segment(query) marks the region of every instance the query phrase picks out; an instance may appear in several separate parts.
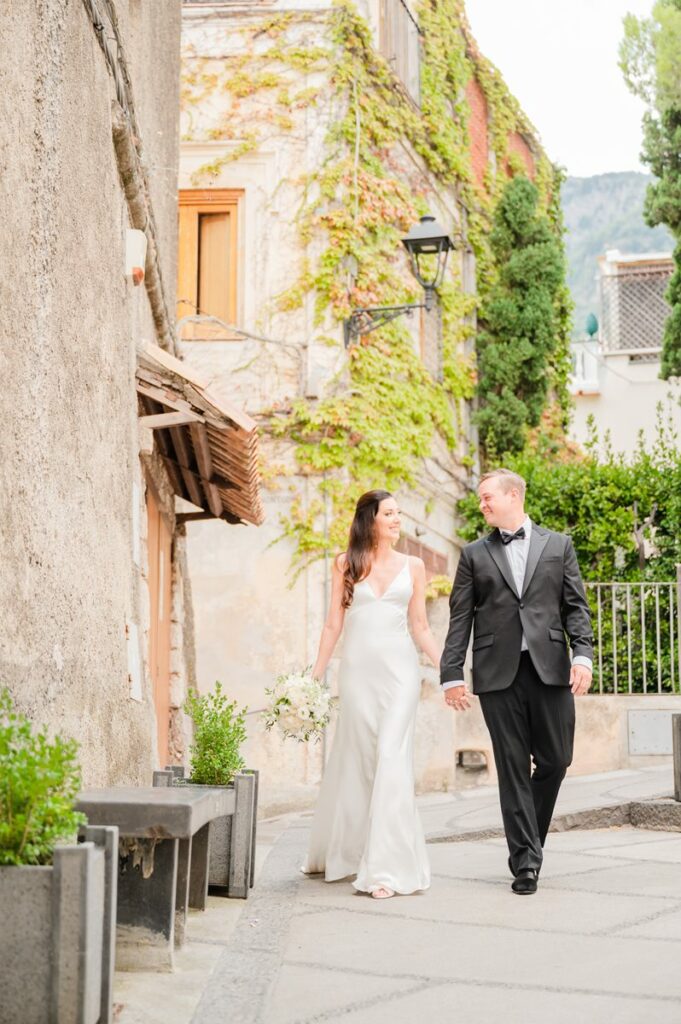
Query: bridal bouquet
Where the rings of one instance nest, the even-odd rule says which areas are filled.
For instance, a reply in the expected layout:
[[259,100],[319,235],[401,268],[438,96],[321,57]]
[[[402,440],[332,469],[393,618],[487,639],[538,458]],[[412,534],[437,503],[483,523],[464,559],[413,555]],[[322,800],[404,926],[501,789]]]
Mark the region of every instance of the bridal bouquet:
[[265,691],[270,701],[262,716],[268,731],[276,724],[284,736],[303,742],[320,739],[324,728],[328,725],[334,701],[325,685],[311,676],[308,670],[278,676],[275,685]]

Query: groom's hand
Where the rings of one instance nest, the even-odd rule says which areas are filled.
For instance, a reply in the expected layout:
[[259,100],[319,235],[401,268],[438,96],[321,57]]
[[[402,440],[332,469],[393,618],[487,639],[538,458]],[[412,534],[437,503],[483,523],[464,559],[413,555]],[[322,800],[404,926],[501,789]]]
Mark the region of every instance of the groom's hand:
[[467,688],[465,685],[461,685],[448,688],[445,692],[445,699],[447,704],[457,710],[467,710],[471,705]]
[[573,665],[571,669],[570,678],[570,682],[572,693],[576,696],[585,695],[590,688],[592,681],[592,670],[583,665]]

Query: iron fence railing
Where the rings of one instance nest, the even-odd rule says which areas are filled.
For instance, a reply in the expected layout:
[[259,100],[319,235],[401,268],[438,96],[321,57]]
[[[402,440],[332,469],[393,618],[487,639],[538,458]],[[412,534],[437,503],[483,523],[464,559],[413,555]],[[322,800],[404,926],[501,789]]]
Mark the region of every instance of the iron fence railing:
[[593,615],[595,643],[593,694],[666,694],[681,693],[679,653],[681,646],[681,620],[679,616],[679,582],[631,582],[587,583],[586,588]]

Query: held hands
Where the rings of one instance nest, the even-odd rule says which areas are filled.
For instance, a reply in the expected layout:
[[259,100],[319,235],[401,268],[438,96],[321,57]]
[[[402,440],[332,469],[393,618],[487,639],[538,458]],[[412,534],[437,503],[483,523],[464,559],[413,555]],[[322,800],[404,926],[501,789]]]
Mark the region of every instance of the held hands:
[[[591,669],[582,665],[573,665],[570,674],[570,684],[572,693],[576,696],[581,696],[587,694],[591,686],[593,673]],[[466,710],[471,707],[470,695],[465,685],[447,688],[444,695],[446,703],[455,710],[460,711]]]
[[463,711],[471,707],[470,696],[466,686],[460,684],[459,686],[451,687],[445,691],[445,700],[448,705],[458,711]]
[[592,681],[592,670],[583,665],[573,665],[570,674],[570,684],[572,692],[575,696],[581,696],[586,694],[590,688]]

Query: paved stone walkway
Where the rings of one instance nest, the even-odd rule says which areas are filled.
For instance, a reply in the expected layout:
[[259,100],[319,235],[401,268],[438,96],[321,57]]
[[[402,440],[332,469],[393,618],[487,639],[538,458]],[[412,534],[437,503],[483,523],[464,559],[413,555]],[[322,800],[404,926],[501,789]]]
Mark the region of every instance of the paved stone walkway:
[[[210,898],[207,912],[190,915],[187,946],[179,952],[175,974],[116,974],[117,1024],[314,1024],[325,1021],[354,1024],[460,1022],[540,1024],[600,1024],[615,1016],[618,1024],[681,1024],[681,972],[676,968],[681,941],[681,834],[641,830],[625,826],[550,834],[538,895],[521,898],[511,893],[504,840],[493,836],[501,825],[496,787],[481,787],[452,794],[433,794],[419,798],[433,869],[433,887],[425,894],[379,902],[355,893],[348,882],[330,884],[300,874],[311,814],[290,815],[260,824],[257,885],[247,902]],[[671,769],[666,767],[567,779],[561,793],[557,820],[569,825],[573,816],[606,808],[604,820],[630,801],[667,794],[671,788]]]
[[574,1024],[575,1020],[598,1024],[613,1018],[620,1024],[678,1024],[681,1020],[681,972],[677,968],[681,939],[681,835],[622,828],[551,835],[538,894],[521,898],[510,892],[503,839],[432,845],[433,886],[426,894],[378,902],[354,893],[348,882],[329,884],[295,875],[306,841],[307,827],[297,823],[283,834],[267,861],[258,890],[221,957],[192,1019],[195,1024],[315,1024],[326,1021],[353,1024],[406,1024],[471,1020],[509,1024]]

